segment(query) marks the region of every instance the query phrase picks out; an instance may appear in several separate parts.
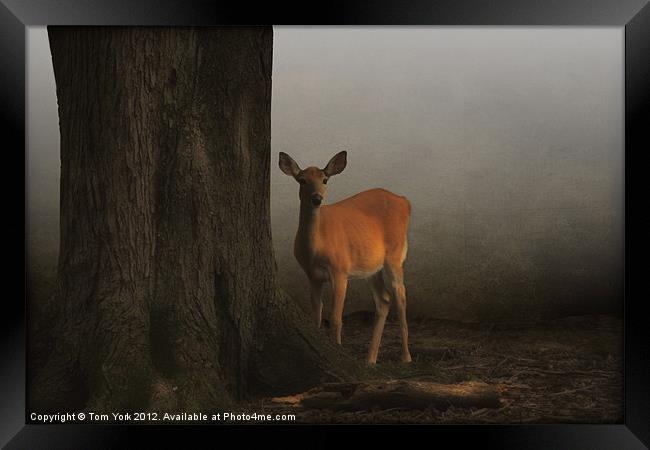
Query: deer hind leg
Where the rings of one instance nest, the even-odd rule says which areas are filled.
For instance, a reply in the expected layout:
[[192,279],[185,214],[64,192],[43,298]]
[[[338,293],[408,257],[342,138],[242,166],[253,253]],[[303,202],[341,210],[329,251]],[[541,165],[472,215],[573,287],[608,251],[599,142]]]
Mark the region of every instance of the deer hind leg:
[[386,319],[390,308],[390,297],[385,287],[381,271],[369,277],[367,280],[371,288],[376,309],[375,314],[375,321],[367,359],[368,364],[375,364],[376,362]]
[[331,278],[333,297],[331,317],[331,322],[332,332],[337,344],[341,345],[342,318],[348,280],[346,274],[334,274]]
[[406,293],[403,280],[403,269],[401,263],[403,261],[399,260],[399,264],[396,260],[393,264],[387,264],[385,271],[390,288],[395,299],[399,319],[402,344],[402,362],[411,362],[411,357],[408,346],[408,327],[406,313]]

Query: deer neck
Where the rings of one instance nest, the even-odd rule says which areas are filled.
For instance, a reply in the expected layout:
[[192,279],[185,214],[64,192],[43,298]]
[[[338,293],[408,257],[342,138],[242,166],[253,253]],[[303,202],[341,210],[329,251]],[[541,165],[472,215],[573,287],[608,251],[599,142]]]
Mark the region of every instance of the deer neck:
[[301,202],[300,211],[299,224],[296,239],[296,245],[301,252],[309,254],[313,253],[315,247],[318,239],[320,228],[320,208],[314,208],[304,202]]

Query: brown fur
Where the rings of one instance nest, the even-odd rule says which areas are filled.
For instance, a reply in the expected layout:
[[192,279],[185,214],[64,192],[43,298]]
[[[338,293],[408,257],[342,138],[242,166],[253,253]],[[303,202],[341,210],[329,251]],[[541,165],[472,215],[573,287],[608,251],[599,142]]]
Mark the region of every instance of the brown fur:
[[325,200],[327,194],[326,183],[328,178],[341,172],[346,166],[346,152],[341,152],[334,157],[324,169],[309,167],[303,170],[286,154],[280,153],[280,167],[285,173],[294,177],[300,184],[300,221],[294,244],[294,254],[310,281],[312,305],[316,322],[320,327],[322,310],[322,283],[331,282],[334,294],[331,324],[337,343],[341,343],[342,317],[348,278],[364,278],[369,281],[376,307],[376,321],[368,357],[369,363],[375,363],[390,300],[389,291],[396,300],[402,329],[403,361],[407,362],[411,360],[408,348],[408,332],[406,320],[406,301],[402,266],[407,250],[407,237],[411,206],[408,199],[380,188],[368,190],[331,205],[320,205],[319,199]]

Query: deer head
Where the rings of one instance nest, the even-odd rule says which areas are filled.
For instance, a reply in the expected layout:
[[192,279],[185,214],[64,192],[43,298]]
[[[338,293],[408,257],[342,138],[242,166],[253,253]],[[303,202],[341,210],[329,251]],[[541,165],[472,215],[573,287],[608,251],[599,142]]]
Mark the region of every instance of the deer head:
[[283,152],[279,152],[279,167],[285,174],[291,176],[300,184],[299,197],[302,204],[317,208],[321,205],[327,194],[327,182],[330,177],[342,172],[346,166],[347,162],[347,152],[343,151],[336,154],[327,164],[323,169],[312,166],[301,170],[297,163],[287,154]]

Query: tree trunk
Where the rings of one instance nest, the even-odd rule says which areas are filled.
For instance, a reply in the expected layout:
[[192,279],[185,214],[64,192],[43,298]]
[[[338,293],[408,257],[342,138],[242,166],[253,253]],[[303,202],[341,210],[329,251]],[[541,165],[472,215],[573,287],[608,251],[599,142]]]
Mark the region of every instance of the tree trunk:
[[270,227],[270,132],[272,45],[272,28],[48,27],[57,91],[61,137],[61,233],[55,322],[50,355],[30,388],[30,406],[44,410],[83,409],[128,411],[144,408],[201,408],[206,411],[220,409],[247,395],[297,391],[331,379],[348,380],[357,372],[356,365],[318,332],[277,288]]

